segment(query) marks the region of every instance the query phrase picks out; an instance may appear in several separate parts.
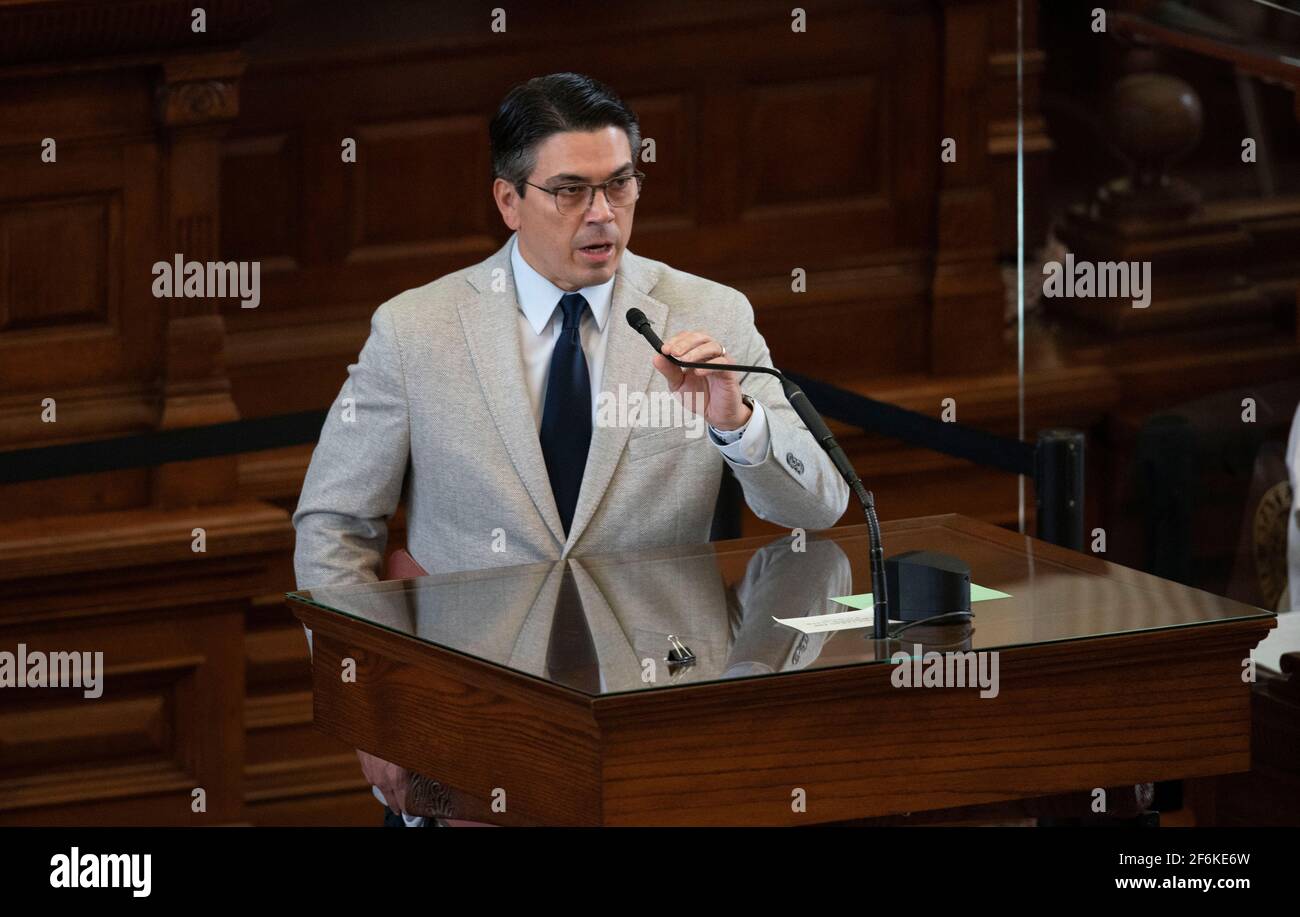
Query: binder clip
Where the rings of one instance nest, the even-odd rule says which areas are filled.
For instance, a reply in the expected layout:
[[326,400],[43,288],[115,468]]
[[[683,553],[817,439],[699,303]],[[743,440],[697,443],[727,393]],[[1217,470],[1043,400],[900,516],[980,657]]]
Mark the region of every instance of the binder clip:
[[667,635],[671,647],[666,660],[670,665],[683,666],[694,664],[696,658],[692,651],[675,635]]

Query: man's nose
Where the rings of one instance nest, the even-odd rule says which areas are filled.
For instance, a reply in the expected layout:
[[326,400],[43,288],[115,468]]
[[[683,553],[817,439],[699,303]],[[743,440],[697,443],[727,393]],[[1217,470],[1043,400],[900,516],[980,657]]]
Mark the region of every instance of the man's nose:
[[608,200],[605,189],[598,188],[588,209],[586,216],[587,221],[604,223],[610,221],[614,215],[613,209]]

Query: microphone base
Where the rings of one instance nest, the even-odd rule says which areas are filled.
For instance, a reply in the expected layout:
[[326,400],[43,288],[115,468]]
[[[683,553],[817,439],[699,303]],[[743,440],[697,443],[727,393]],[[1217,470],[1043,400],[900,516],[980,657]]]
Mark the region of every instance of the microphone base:
[[939,552],[917,550],[901,553],[885,559],[885,576],[890,598],[890,615],[893,619],[909,622],[925,620],[940,615],[970,615],[971,576],[969,565],[957,557]]

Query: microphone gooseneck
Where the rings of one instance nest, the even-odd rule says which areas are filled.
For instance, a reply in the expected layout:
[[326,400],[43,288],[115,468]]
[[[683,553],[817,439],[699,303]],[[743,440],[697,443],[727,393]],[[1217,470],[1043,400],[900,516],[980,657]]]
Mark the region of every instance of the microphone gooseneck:
[[[869,530],[871,575],[873,587],[873,639],[888,639],[889,605],[880,530],[872,492],[866,489],[843,450],[819,414],[801,389],[779,371],[771,367],[735,364],[727,364],[725,370],[730,371],[765,373],[776,377],[780,382],[786,398],[815,439],[827,454],[862,506]],[[724,368],[717,364],[688,362],[662,352],[663,342],[654,331],[648,319],[640,309],[632,308],[625,313],[629,325],[646,339],[655,350],[679,367],[718,370]]]

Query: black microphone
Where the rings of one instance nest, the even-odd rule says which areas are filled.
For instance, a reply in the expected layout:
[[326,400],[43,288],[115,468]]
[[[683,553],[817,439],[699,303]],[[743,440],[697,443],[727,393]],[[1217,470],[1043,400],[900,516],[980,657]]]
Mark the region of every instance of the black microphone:
[[[626,316],[629,325],[646,339],[658,353],[662,353],[663,343],[654,331],[648,319],[641,309],[632,308],[627,311]],[[674,357],[668,356],[670,360],[677,362]]]
[[888,639],[889,604],[881,538],[873,494],[863,484],[840,445],[803,391],[779,371],[771,367],[731,364],[725,366],[683,361],[672,355],[662,353],[663,342],[654,331],[648,319],[640,309],[632,308],[625,313],[629,325],[646,339],[655,350],[679,367],[746,372],[757,372],[772,375],[779,380],[787,399],[805,425],[830,458],[833,464],[862,504],[869,529],[871,574],[873,583],[873,639]]

